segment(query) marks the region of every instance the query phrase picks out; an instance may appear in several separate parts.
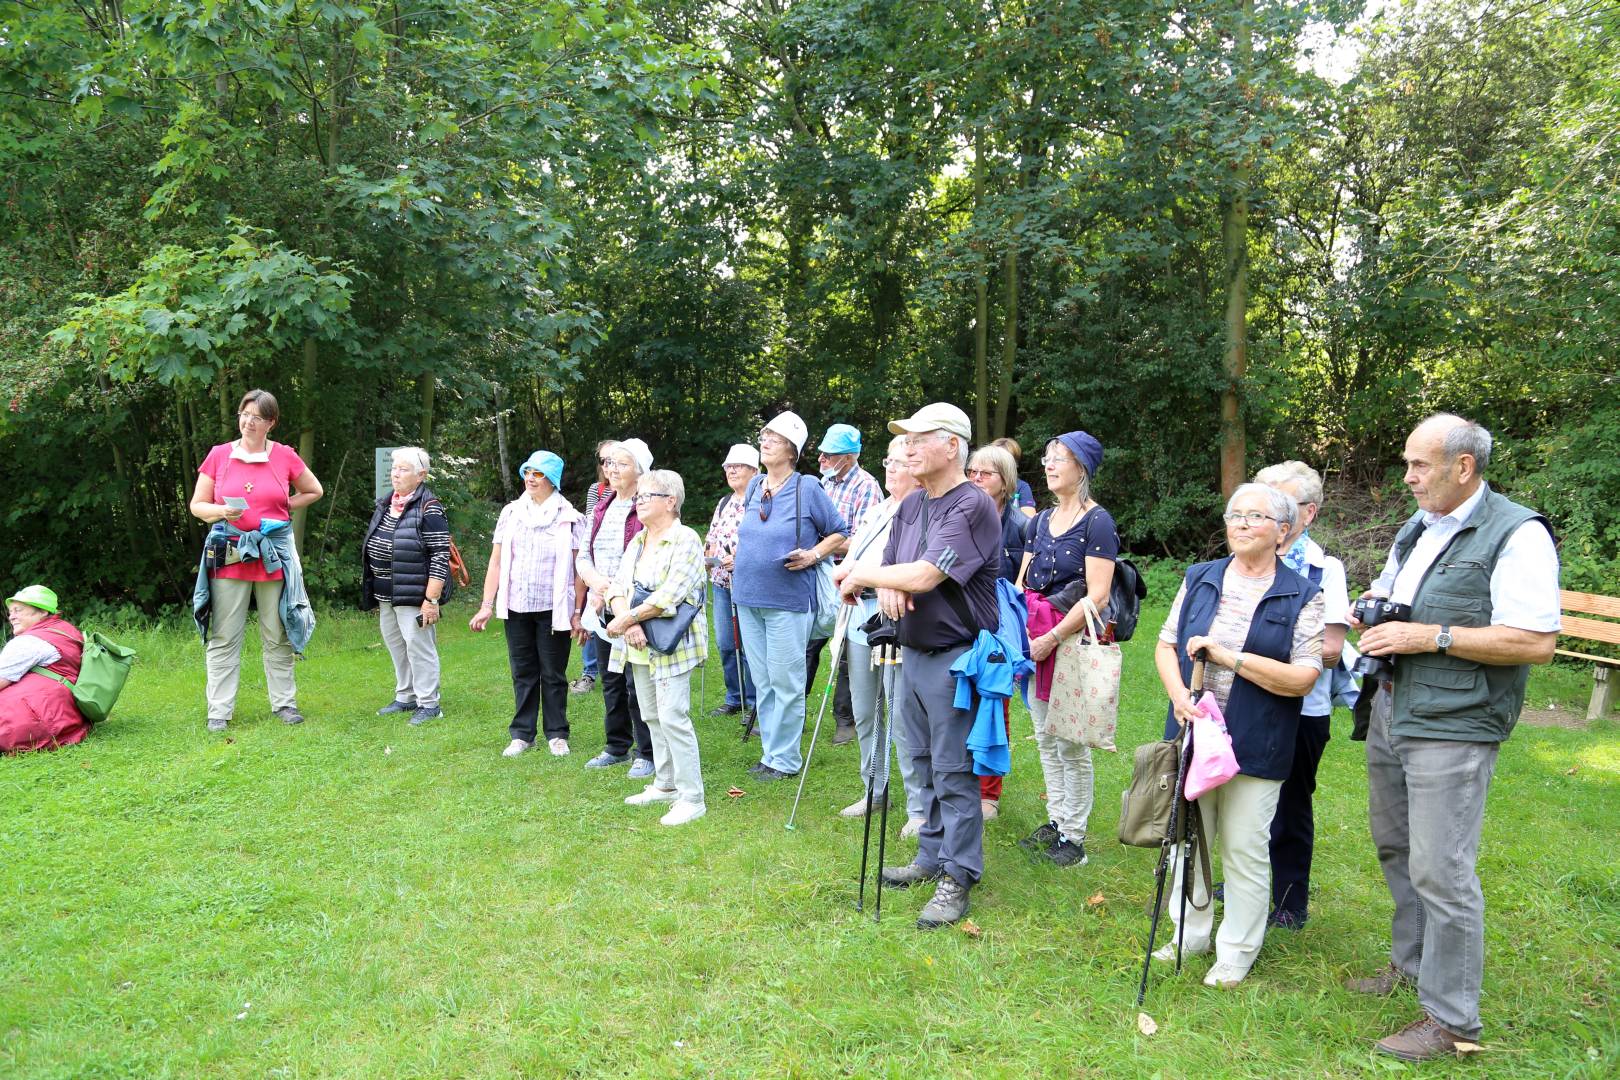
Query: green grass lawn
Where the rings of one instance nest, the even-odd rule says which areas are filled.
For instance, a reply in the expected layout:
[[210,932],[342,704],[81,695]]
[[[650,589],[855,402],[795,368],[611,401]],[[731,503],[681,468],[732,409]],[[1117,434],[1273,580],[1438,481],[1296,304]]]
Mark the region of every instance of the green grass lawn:
[[[680,830],[659,827],[659,810],[623,806],[639,783],[581,768],[602,741],[600,695],[570,698],[574,755],[501,758],[512,701],[501,634],[471,635],[456,604],[442,636],[446,718],[419,729],[372,715],[391,695],[391,671],[373,621],[327,615],[298,674],[304,727],[269,720],[252,631],[236,721],[225,738],[204,731],[201,644],[177,630],[126,636],[143,657],[114,719],[78,748],[0,760],[0,1076],[11,1077],[1027,1076],[1178,1077],[1381,1075],[1410,1068],[1372,1053],[1372,1042],[1418,1014],[1413,996],[1369,1000],[1341,989],[1342,978],[1375,968],[1387,957],[1389,904],[1366,828],[1364,763],[1342,715],[1321,770],[1313,918],[1301,934],[1273,933],[1250,979],[1231,993],[1203,988],[1204,957],[1177,978],[1156,970],[1146,1006],[1159,1032],[1139,1035],[1135,1000],[1155,856],[1112,839],[1132,746],[1156,735],[1163,708],[1150,654],[1163,607],[1147,612],[1127,654],[1119,755],[1100,755],[1088,867],[1065,871],[1034,863],[1014,843],[1044,820],[1039,767],[1022,707],[1014,716],[1014,763],[1001,818],[987,826],[985,879],[972,898],[979,935],[913,928],[924,895],[886,894],[881,924],[853,909],[862,826],[834,813],[859,795],[855,746],[818,745],[796,832],[783,830],[794,788],[756,784],[744,769],[758,757],[730,719],[700,719],[709,816]],[[1479,863],[1489,904],[1483,1054],[1423,1068],[1425,1076],[1614,1076],[1620,1073],[1620,1029],[1613,1006],[1620,927],[1620,741],[1614,719],[1584,731],[1521,726],[1499,760]],[[1585,673],[1537,672],[1531,702],[1585,703]],[[891,861],[907,861],[913,845],[890,838]],[[708,705],[720,701],[718,669],[708,676]]]

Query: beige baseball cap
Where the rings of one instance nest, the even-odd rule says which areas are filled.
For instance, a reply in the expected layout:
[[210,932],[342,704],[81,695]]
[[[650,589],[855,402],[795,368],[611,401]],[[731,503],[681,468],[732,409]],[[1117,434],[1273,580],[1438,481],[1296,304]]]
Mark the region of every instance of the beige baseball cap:
[[887,429],[893,434],[916,434],[939,430],[958,436],[964,440],[971,440],[971,423],[966,413],[952,404],[937,402],[925,406],[908,418],[891,421]]

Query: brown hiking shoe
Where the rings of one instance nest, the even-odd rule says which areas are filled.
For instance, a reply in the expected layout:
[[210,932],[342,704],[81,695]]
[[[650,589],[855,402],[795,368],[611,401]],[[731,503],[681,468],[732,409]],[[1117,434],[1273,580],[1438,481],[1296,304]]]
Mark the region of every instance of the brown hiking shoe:
[[1381,996],[1388,996],[1399,987],[1407,987],[1413,985],[1413,979],[1392,964],[1388,963],[1370,977],[1347,980],[1345,984],[1348,989],[1358,993]]
[[1396,1033],[1381,1040],[1376,1045],[1377,1050],[1406,1061],[1419,1062],[1443,1055],[1455,1054],[1458,1043],[1467,1043],[1471,1041],[1448,1030],[1426,1014],[1420,1019],[1409,1024]]

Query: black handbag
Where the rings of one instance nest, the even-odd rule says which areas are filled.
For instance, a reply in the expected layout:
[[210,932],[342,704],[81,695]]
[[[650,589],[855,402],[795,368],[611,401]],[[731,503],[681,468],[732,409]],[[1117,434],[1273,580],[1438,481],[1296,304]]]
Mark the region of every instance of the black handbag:
[[[702,603],[696,604],[683,600],[672,614],[643,621],[639,624],[646,636],[649,648],[661,654],[670,654],[676,650],[694,619],[702,609]],[[644,603],[653,591],[637,582],[632,595],[632,608]]]

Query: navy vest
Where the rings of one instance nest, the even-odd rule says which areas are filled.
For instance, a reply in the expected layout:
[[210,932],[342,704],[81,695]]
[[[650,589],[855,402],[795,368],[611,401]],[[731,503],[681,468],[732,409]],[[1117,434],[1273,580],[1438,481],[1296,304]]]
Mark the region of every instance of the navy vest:
[[[1299,718],[1304,698],[1277,695],[1240,676],[1234,681],[1224,714],[1241,774],[1272,780],[1285,780],[1291,772]],[[1320,591],[1320,587],[1288,568],[1279,557],[1274,581],[1257,605],[1242,651],[1288,663],[1292,657],[1295,624],[1304,608]],[[1179,643],[1209,632],[1218,609],[1225,572],[1233,560],[1229,557],[1191,566],[1185,576],[1186,590],[1176,634]],[[1191,684],[1192,661],[1178,643],[1176,652],[1183,683]],[[1172,706],[1167,713],[1165,738],[1174,738],[1179,728]]]
[[[424,484],[414,492],[401,513],[394,535],[391,569],[392,603],[396,606],[420,606],[425,598],[429,574],[429,557],[421,534],[422,507],[438,500]],[[379,499],[361,544],[364,567],[361,600],[361,610],[372,610],[378,607],[373,595],[373,581],[364,551],[365,544],[377,529],[390,505],[392,496],[385,495]],[[440,598],[441,603],[449,601],[454,584],[447,575]]]

